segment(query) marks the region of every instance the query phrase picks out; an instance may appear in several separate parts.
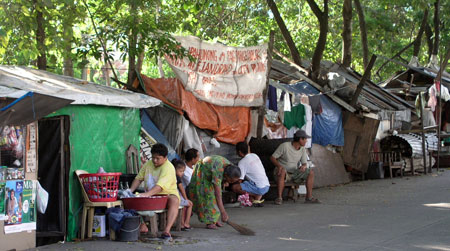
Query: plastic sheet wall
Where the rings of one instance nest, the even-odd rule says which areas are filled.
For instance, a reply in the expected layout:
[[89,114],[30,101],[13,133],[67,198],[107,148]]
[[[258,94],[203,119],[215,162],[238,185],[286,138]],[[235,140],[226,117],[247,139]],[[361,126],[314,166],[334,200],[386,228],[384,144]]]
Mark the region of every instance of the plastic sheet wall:
[[90,173],[96,173],[99,167],[103,167],[108,172],[126,172],[126,151],[130,144],[135,146],[139,151],[139,134],[141,125],[139,113],[139,109],[129,108],[122,108],[90,105],[84,106],[71,105],[57,111],[48,117],[66,115],[70,116],[70,133],[69,137],[70,147],[70,158],[71,164],[69,174],[69,182],[68,187],[69,191],[68,228],[67,240],[70,241],[77,237],[77,233],[79,229],[79,221],[78,217],[82,206],[82,196],[80,192],[80,186],[74,171],[80,169],[88,171]]

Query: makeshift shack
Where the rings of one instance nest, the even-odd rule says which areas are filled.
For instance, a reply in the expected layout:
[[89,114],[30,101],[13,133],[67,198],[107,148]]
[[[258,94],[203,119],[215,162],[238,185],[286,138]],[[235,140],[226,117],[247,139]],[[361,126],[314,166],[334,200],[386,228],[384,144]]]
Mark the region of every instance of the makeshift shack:
[[44,189],[48,191],[50,196],[47,211],[43,214],[37,214],[37,229],[36,234],[38,245],[57,241],[72,240],[76,238],[79,227],[79,217],[82,199],[79,183],[73,171],[80,169],[94,174],[102,166],[106,172],[119,172],[126,173],[126,151],[131,144],[139,150],[139,136],[141,129],[140,113],[139,109],[159,105],[160,101],[154,98],[144,95],[100,85],[69,77],[24,67],[0,66],[0,85],[12,89],[28,91],[55,97],[73,100],[72,104],[52,113],[38,122],[38,164],[35,175]]

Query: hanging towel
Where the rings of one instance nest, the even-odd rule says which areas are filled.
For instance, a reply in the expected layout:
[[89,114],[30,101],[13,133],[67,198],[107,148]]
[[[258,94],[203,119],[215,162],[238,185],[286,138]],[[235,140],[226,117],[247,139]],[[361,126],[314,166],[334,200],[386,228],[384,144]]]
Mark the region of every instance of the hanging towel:
[[284,111],[284,124],[287,129],[289,129],[294,126],[300,128],[306,123],[305,118],[305,109],[303,104],[299,104],[299,105],[292,107],[291,111],[289,112]]
[[313,96],[309,96],[309,104],[311,107],[313,113],[316,114],[321,114],[322,112],[322,108],[320,98],[321,95],[315,95]]
[[[303,104],[305,108],[305,117],[306,123],[301,129],[305,131],[306,133],[312,137],[312,111],[311,106],[307,104]],[[312,146],[312,138],[308,138],[305,147],[307,148],[311,148]]]
[[284,112],[290,112],[291,110],[291,104],[290,97],[289,93],[286,92],[284,95]]

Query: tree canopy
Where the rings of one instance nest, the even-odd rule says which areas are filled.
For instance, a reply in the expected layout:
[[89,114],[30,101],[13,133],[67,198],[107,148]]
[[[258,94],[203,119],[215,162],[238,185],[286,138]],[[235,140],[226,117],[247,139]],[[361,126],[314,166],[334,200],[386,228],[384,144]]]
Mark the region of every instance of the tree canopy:
[[[207,41],[214,41],[237,46],[249,46],[268,42],[270,30],[275,30],[275,39],[274,48],[287,56],[291,54],[285,39],[266,0],[182,0],[36,0],[32,1],[20,0],[3,0],[0,4],[0,64],[39,66],[38,62],[44,57],[48,71],[79,77],[86,77],[98,83],[109,83],[105,78],[114,77],[109,69],[114,68],[118,79],[124,82],[131,78],[135,68],[152,77],[159,77],[158,60],[163,54],[174,52],[178,55],[186,54],[177,45],[171,34],[193,35]],[[426,8],[428,12],[418,55],[419,62],[423,65],[428,64],[435,35],[439,34],[438,53],[439,59],[450,47],[450,1],[404,0],[391,1],[385,0],[353,0],[351,7],[351,31],[351,57],[350,65],[360,72],[364,70],[364,56],[358,12],[355,3],[359,1],[364,18],[367,35],[367,47],[369,54],[381,55],[390,58],[414,41],[417,36]],[[336,62],[342,62],[343,46],[342,34],[344,25],[343,4],[350,1],[325,0],[284,0],[274,2],[302,60],[313,60],[321,33],[321,22],[316,14],[328,12],[326,25],[327,31],[322,39],[326,41],[321,59]],[[385,79],[402,67],[389,62],[380,71],[375,81]],[[407,64],[414,53],[412,45],[396,59]],[[435,32],[434,16],[435,2],[439,2],[439,33]],[[378,59],[373,69],[377,69],[383,64],[383,59]],[[167,64],[162,65],[166,74],[171,74]]]

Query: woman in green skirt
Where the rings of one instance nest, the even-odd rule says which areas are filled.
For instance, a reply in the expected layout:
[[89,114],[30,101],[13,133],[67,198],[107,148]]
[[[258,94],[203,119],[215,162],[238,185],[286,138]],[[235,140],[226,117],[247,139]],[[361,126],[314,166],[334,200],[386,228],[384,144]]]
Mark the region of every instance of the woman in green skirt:
[[193,211],[198,214],[199,221],[206,224],[208,229],[216,229],[222,225],[219,221],[220,215],[223,222],[228,221],[228,216],[222,202],[222,181],[229,183],[233,183],[238,181],[241,173],[239,168],[223,157],[214,155],[215,156],[208,156],[199,162],[192,176],[189,188],[189,197],[193,203]]

